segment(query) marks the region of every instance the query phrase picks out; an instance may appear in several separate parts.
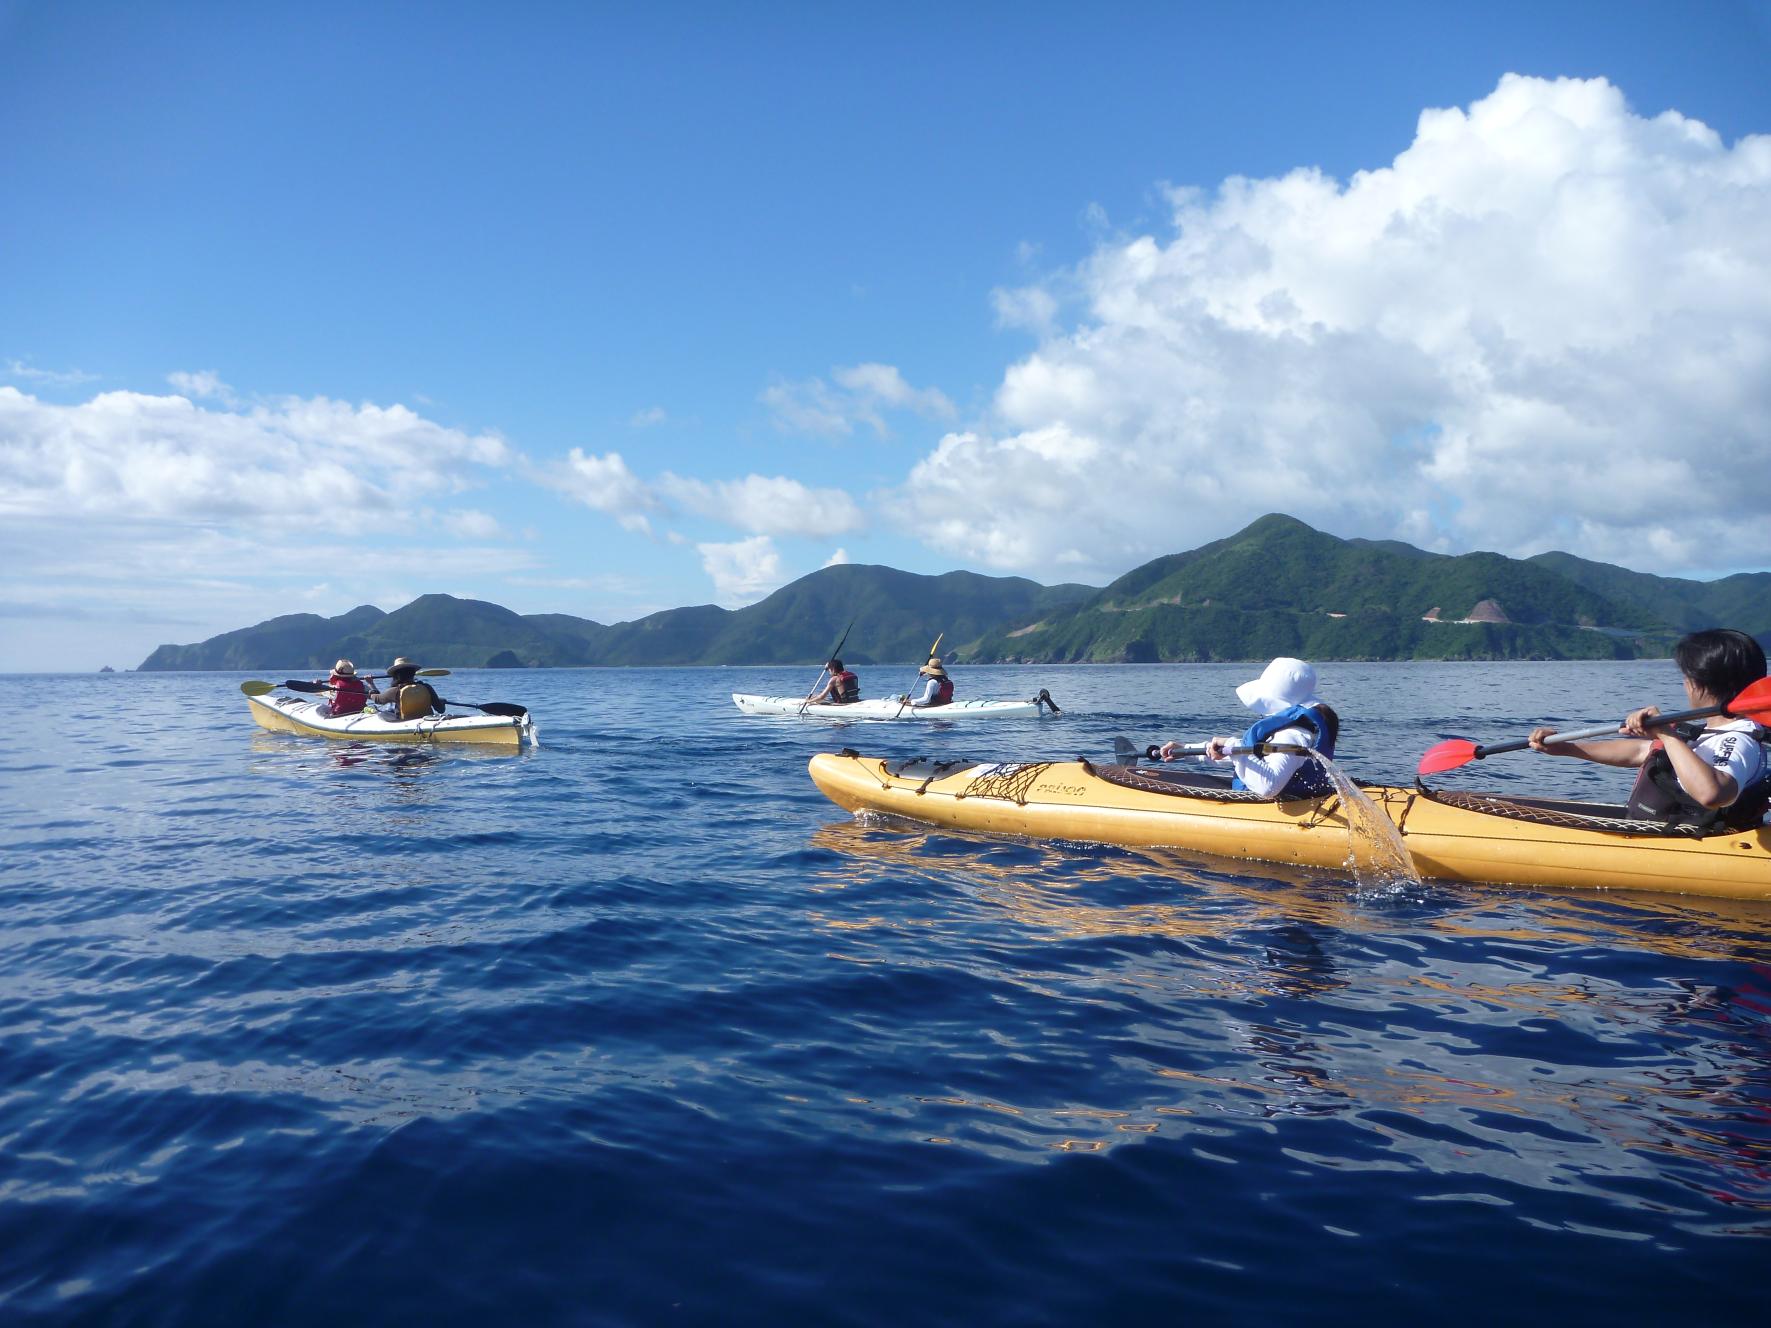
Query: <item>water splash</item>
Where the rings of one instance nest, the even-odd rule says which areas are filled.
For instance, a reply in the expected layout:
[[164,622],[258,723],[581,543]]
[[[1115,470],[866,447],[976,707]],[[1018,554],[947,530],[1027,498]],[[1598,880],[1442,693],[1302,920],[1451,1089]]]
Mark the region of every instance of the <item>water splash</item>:
[[1361,892],[1375,892],[1409,884],[1420,885],[1420,878],[1395,823],[1329,758],[1312,748],[1306,748],[1312,758],[1319,762],[1333,785],[1345,811],[1349,840],[1346,866],[1353,874]]

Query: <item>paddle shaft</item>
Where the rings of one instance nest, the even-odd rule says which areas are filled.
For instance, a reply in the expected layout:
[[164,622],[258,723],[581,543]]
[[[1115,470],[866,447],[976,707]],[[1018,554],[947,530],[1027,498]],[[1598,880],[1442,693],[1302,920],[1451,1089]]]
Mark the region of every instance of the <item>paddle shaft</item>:
[[[1226,748],[1224,755],[1265,755],[1278,753],[1283,754],[1311,755],[1309,748],[1295,744],[1262,743],[1251,746]],[[1175,749],[1175,757],[1198,757],[1206,754],[1208,743],[1179,744]],[[1145,746],[1141,754],[1146,760],[1162,761],[1160,745],[1153,744]],[[1124,749],[1117,752],[1120,756],[1129,755],[1135,758],[1140,753],[1127,742]]]
[[[928,653],[931,660],[935,658],[941,641],[944,637],[944,632],[938,634]],[[908,692],[900,703],[898,710],[894,715],[894,719],[900,717],[904,708],[909,704]]]
[[[1621,734],[1617,722],[1547,736],[1543,741],[1547,745],[1597,738],[1631,736]],[[1724,713],[1728,707],[1717,705],[1655,716],[1648,721],[1648,728],[1659,728]],[[1529,738],[1476,747],[1471,759],[1481,759],[1487,756],[1527,749],[1532,745]]]
[[[1261,743],[1250,746],[1239,746],[1222,749],[1224,755],[1252,755],[1285,754],[1310,755],[1310,749],[1299,744]],[[1207,753],[1208,743],[1179,745],[1176,749],[1175,756],[1201,756]],[[1158,747],[1150,750],[1160,752]]]
[[802,714],[822,685],[829,672],[828,663],[838,658],[853,625],[854,619],[851,619],[835,646],[827,655],[825,666],[821,669],[818,679],[801,704],[798,713]]
[[520,718],[527,715],[527,708],[513,703],[475,703],[439,698],[445,706],[455,706],[475,709],[494,716]]
[[[1771,676],[1753,682],[1724,703],[1651,717],[1645,727],[1652,729],[1721,714],[1750,720],[1761,725],[1771,724]],[[1490,755],[1528,749],[1532,746],[1529,738],[1481,746],[1466,738],[1449,738],[1435,744],[1424,753],[1418,766],[1418,774],[1432,774],[1455,769]],[[1640,736],[1622,732],[1622,723],[1617,723],[1546,735],[1545,744],[1567,744],[1589,739],[1612,739]]]

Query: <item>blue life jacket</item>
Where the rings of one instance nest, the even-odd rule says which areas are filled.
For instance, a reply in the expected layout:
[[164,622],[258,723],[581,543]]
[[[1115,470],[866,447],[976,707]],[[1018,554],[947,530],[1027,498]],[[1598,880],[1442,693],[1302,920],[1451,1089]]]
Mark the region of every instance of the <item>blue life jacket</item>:
[[[1275,734],[1289,728],[1303,728],[1315,737],[1308,743],[1324,756],[1333,758],[1336,735],[1321,714],[1313,706],[1294,706],[1258,720],[1244,732],[1238,742],[1239,746],[1253,746],[1268,740]],[[1333,791],[1333,786],[1321,764],[1307,756],[1302,764],[1276,796],[1278,800],[1295,800],[1323,796]],[[1238,777],[1231,782],[1234,789],[1245,788]]]

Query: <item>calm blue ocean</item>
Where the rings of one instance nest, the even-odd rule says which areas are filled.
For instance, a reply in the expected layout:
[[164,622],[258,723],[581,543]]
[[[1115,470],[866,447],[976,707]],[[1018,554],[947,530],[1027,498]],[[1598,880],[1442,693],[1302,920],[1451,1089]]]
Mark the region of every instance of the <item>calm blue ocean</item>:
[[[1231,689],[1252,666],[957,669],[961,695],[1016,697],[1048,686],[1065,715],[990,724],[847,725],[739,716],[731,690],[804,694],[807,669],[462,672],[443,694],[531,706],[543,745],[518,757],[333,745],[255,730],[233,674],[11,677],[0,745],[0,1321],[10,1324],[1017,1324],[1758,1321],[1771,1233],[1771,907],[1665,896],[1559,893],[1436,884],[1366,895],[1337,875],[856,822],[822,799],[804,773],[815,750],[1010,758],[1110,756],[1113,736],[1199,738],[1243,727]],[[1601,723],[1640,703],[1683,704],[1671,664],[1324,665],[1323,692],[1343,714],[1342,762],[1359,778],[1406,780],[1423,748],[1449,733],[1503,741],[1539,722]],[[1445,779],[1465,786],[1622,797],[1619,773],[1521,753]],[[907,687],[906,668],[862,670],[866,695]]]

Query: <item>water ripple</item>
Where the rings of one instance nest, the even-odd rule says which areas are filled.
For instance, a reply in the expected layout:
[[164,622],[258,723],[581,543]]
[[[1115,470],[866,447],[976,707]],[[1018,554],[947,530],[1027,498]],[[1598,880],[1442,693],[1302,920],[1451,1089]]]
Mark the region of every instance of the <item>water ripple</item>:
[[[792,692],[807,679],[784,669],[465,674],[463,693],[521,700],[543,717],[548,745],[521,757],[311,743],[250,730],[232,679],[204,674],[24,680],[0,780],[0,1318],[23,1323],[583,1322],[1047,1323],[1549,1317],[1746,1321],[1771,1220],[1771,906],[1651,896],[1578,896],[1432,884],[1362,893],[1344,876],[1102,846],[990,838],[835,811],[803,776],[809,753],[850,743],[883,754],[1029,758],[1110,752],[1113,740],[1230,730],[1241,665],[1176,668],[965,670],[979,691],[1058,694],[1065,716],[993,729],[744,720],[728,691]],[[1322,673],[1348,723],[1348,764],[1360,778],[1393,777],[1445,731],[1495,738],[1678,695],[1666,664],[1586,666],[1330,665]],[[1518,790],[1606,796],[1605,773],[1521,757],[1480,774]]]

